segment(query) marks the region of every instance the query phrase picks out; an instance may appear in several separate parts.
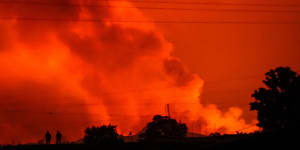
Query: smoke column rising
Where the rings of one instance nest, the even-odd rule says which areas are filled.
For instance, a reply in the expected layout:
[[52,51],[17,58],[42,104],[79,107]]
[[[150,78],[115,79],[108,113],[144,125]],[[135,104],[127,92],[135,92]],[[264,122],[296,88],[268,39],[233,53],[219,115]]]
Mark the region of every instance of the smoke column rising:
[[[168,42],[153,24],[115,22],[111,20],[126,20],[129,16],[135,20],[149,20],[137,9],[127,9],[120,7],[90,7],[89,4],[123,6],[132,6],[128,1],[121,2],[78,0],[45,0],[32,2],[44,3],[43,5],[37,4],[12,3],[0,4],[0,16],[13,18],[0,21],[0,102],[0,119],[1,143],[24,142],[35,142],[43,137],[44,132],[49,129],[53,134],[57,129],[61,130],[67,140],[75,140],[81,138],[84,130],[87,126],[113,123],[117,125],[120,133],[126,134],[131,131],[138,133],[155,114],[166,114],[165,108],[166,104],[171,104],[171,116],[186,123],[192,132],[207,134],[212,132],[233,133],[241,128],[245,132],[253,131],[252,124],[248,124],[241,118],[242,112],[241,108],[233,107],[224,113],[219,110],[216,105],[203,106],[200,100],[201,92],[204,82],[195,74],[188,71],[180,60],[171,56],[173,49],[172,44]],[[23,20],[19,18],[28,18]]]

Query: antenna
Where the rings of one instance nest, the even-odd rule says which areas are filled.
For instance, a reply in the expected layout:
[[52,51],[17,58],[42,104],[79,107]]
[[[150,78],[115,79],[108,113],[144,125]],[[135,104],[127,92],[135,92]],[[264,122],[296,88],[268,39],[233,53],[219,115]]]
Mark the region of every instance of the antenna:
[[167,107],[168,117],[171,118],[170,113],[170,104],[167,104]]

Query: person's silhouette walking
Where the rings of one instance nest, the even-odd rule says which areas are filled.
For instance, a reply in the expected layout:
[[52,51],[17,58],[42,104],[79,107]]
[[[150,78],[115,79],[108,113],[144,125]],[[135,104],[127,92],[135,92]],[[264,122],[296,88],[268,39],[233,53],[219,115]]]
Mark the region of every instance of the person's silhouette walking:
[[61,142],[62,134],[58,131],[57,130],[56,137],[56,144],[61,144]]
[[45,135],[46,143],[46,144],[50,144],[51,142],[51,135],[48,130]]

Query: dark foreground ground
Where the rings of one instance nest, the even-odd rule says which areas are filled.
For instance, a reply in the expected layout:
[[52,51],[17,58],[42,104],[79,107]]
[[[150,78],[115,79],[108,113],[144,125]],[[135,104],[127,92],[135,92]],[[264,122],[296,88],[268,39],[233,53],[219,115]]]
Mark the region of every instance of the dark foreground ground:
[[186,139],[182,140],[174,140],[155,142],[144,142],[128,143],[108,145],[96,145],[74,144],[50,145],[29,145],[7,146],[2,146],[0,150],[101,150],[99,149],[108,150],[187,150],[200,149],[205,150],[228,149],[237,149],[241,150],[246,149],[266,149],[264,150],[280,149],[284,150],[291,149],[300,149],[300,141],[299,134],[275,133],[270,134],[263,134],[241,135],[231,135],[215,137],[191,138]]

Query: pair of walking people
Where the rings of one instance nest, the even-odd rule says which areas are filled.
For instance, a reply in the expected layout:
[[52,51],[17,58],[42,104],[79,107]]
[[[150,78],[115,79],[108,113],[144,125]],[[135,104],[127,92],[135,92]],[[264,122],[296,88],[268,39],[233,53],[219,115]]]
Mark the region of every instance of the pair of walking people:
[[[49,131],[47,131],[45,135],[46,143],[46,144],[50,144],[51,142],[51,135]],[[58,131],[57,130],[56,137],[56,144],[61,144],[61,142],[62,134]]]

